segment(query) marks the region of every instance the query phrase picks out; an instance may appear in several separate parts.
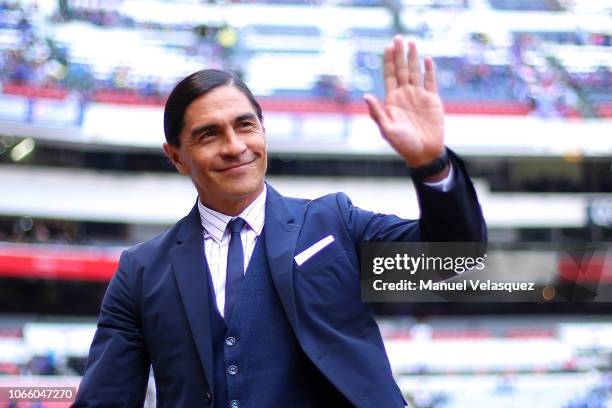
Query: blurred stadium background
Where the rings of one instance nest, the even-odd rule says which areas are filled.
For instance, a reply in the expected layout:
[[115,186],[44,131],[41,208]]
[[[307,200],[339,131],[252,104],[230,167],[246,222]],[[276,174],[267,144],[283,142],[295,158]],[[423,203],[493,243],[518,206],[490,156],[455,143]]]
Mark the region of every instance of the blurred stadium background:
[[[153,236],[183,216],[194,203],[195,193],[188,179],[179,178],[162,154],[162,110],[165,97],[180,78],[206,66],[238,71],[263,103],[269,148],[269,180],[284,194],[307,197],[343,190],[361,207],[412,218],[419,215],[407,168],[382,141],[361,100],[364,91],[382,95],[381,64],[383,48],[397,32],[417,41],[421,54],[433,55],[447,115],[447,143],[465,158],[475,182],[490,230],[490,251],[505,259],[505,273],[545,284],[552,274],[571,276],[582,270],[585,281],[601,286],[612,285],[612,256],[605,251],[577,259],[557,252],[560,243],[609,243],[612,237],[612,5],[606,0],[257,0],[236,1],[90,0],[0,0],[0,385],[78,385],[95,325],[99,305],[122,248]],[[559,304],[371,304],[377,310],[393,368],[403,391],[413,407],[612,407],[612,304],[587,302]],[[47,407],[59,405],[0,402],[0,407]],[[154,407],[153,383],[146,404]]]

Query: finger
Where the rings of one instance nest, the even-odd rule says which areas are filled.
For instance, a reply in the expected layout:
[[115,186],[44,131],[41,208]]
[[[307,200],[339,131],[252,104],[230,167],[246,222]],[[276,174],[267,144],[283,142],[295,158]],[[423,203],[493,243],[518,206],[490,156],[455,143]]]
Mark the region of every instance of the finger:
[[430,56],[426,56],[424,61],[425,69],[425,75],[424,86],[425,90],[432,92],[437,93],[437,84],[436,79],[435,68],[433,60]]
[[399,36],[394,37],[393,44],[395,68],[396,76],[398,85],[401,86],[409,83],[409,73],[405,55],[404,46],[404,41],[402,37],[398,35]]
[[420,86],[421,82],[421,71],[419,63],[419,59],[417,50],[415,42],[410,41],[408,44],[409,51],[408,52],[408,58],[409,82],[410,84]]
[[384,134],[384,130],[388,127],[389,123],[389,119],[386,113],[380,103],[376,97],[370,94],[365,94],[364,99],[368,107],[369,113],[372,118],[378,126],[382,133]]
[[393,51],[393,47],[386,47],[384,51],[384,55],[383,62],[384,64],[383,69],[383,73],[385,90],[385,94],[388,95],[392,91],[397,88],[398,84],[397,83]]

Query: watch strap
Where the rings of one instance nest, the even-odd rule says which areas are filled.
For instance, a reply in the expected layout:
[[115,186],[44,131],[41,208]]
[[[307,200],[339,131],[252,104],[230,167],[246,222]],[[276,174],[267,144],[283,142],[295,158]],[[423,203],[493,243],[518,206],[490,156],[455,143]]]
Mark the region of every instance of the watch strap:
[[414,179],[422,182],[425,178],[430,177],[439,173],[450,163],[450,159],[447,152],[445,147],[442,154],[431,162],[427,164],[414,168],[410,167],[411,174]]

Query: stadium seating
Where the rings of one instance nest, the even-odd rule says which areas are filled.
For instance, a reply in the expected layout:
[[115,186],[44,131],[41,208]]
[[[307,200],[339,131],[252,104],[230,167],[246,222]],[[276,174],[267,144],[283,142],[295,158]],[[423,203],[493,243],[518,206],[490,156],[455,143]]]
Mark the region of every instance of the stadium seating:
[[[303,3],[291,6],[309,16],[303,24],[266,23],[265,18],[254,18],[234,28],[237,43],[220,43],[219,31],[224,25],[212,23],[203,28],[193,23],[163,18],[166,4],[150,1],[153,12],[134,21],[131,6],[115,11],[89,6],[75,7],[71,15],[58,18],[59,10],[32,9],[17,3],[6,3],[0,10],[0,51],[2,55],[0,75],[6,94],[27,93],[39,98],[54,92],[76,90],[95,100],[123,103],[147,103],[162,100],[176,81],[189,73],[204,67],[232,68],[241,72],[257,94],[281,98],[348,100],[359,101],[363,92],[382,93],[380,51],[398,29],[388,20],[373,18],[370,24],[365,19],[353,19],[352,26],[332,28],[325,21],[325,7]],[[422,2],[421,8],[427,11],[415,27],[425,50],[430,49],[437,65],[441,94],[445,100],[460,103],[509,101],[545,116],[606,116],[612,104],[610,89],[610,32],[589,32],[572,29],[566,18],[568,12],[589,12],[579,7],[563,6],[556,1],[491,0],[491,19],[501,22],[505,19],[495,13],[512,12],[507,21],[519,21],[522,13],[527,17],[532,10],[559,11],[560,16],[546,16],[547,25],[566,25],[569,29],[517,30],[513,22],[504,29],[512,44],[473,31],[469,26],[455,27],[447,38],[432,21],[451,21],[457,9],[479,8],[479,2]],[[272,14],[282,13],[288,5],[247,5],[243,7],[263,7]],[[185,3],[180,5],[200,14],[208,6]],[[553,83],[542,89],[538,84],[550,77]],[[344,10],[358,16],[359,9],[348,6]],[[38,50],[39,57],[33,58],[32,49]],[[376,15],[386,11],[379,6]],[[543,97],[553,89],[554,96]],[[54,27],[52,31],[41,29],[47,26]],[[537,84],[529,83],[534,76]],[[435,41],[427,40],[433,34]],[[17,91],[20,86],[27,90]]]

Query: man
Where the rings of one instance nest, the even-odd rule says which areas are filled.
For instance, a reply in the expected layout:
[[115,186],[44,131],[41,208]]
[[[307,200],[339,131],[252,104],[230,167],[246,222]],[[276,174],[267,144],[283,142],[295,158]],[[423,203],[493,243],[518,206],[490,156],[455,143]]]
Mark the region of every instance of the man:
[[166,103],[164,122],[166,139],[163,149],[181,174],[190,176],[200,197],[190,214],[163,234],[124,252],[102,303],[98,326],[74,407],[129,407],[142,405],[151,364],[155,376],[158,406],[165,407],[370,407],[404,407],[404,400],[393,378],[380,334],[368,305],[360,302],[359,246],[362,241],[485,241],[486,230],[476,195],[461,161],[450,151],[446,157],[443,141],[443,107],[437,94],[432,59],[426,58],[423,85],[415,45],[410,42],[407,60],[403,40],[398,36],[384,54],[385,103],[368,94],[364,98],[383,136],[412,169],[421,210],[420,220],[404,220],[395,216],[377,214],[354,207],[344,194],[332,194],[312,201],[283,197],[264,181],[267,157],[262,110],[246,86],[227,72],[206,70],[193,74],[177,85]]

